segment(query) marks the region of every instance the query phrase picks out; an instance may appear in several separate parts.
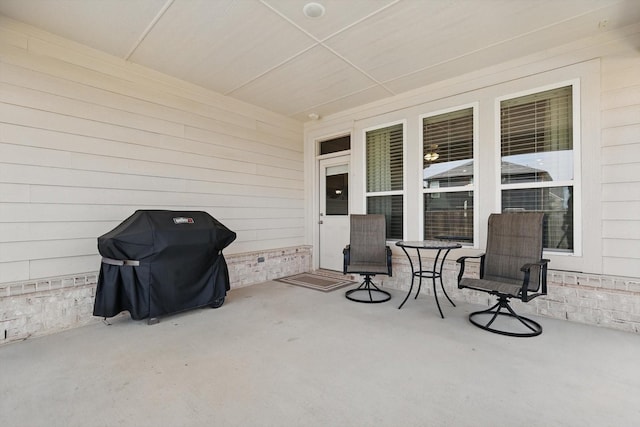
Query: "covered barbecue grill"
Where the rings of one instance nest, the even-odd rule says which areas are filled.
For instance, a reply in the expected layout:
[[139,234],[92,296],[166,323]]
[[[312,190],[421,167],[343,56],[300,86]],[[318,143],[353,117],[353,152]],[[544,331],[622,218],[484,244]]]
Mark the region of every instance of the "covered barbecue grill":
[[98,238],[98,251],[103,256],[98,282],[93,315],[103,317],[112,317],[127,309],[134,320],[156,319],[160,316],[202,306],[218,307],[223,304],[227,292],[230,288],[227,266],[221,251],[235,240],[237,235],[206,212],[194,211],[138,210],[114,229]]

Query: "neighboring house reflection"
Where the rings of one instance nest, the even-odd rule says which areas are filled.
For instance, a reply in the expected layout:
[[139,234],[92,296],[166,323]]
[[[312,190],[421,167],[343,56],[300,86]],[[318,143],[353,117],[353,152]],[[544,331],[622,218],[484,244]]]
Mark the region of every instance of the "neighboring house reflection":
[[[533,211],[541,211],[546,213],[546,220],[545,247],[555,247],[560,248],[573,247],[572,230],[571,194],[565,194],[567,187],[545,187],[541,188],[524,188],[514,192],[507,191],[502,194],[502,212]],[[425,193],[426,205],[424,216],[425,224],[433,224],[433,227],[426,227],[426,238],[436,238],[428,233],[428,229],[437,230],[437,233],[459,237],[463,240],[473,241],[473,191],[458,191],[445,193]],[[442,172],[424,178],[424,188],[462,187],[473,184],[473,160],[453,167]],[[516,163],[502,161],[502,181],[511,183],[528,182],[549,182],[554,180],[548,171]]]

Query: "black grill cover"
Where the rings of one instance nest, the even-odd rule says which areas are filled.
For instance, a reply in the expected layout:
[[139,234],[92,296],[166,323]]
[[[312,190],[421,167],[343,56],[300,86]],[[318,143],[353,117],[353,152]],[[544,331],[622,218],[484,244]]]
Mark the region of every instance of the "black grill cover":
[[98,238],[98,249],[103,258],[98,281],[93,315],[103,317],[112,317],[125,310],[129,311],[134,320],[149,318],[212,304],[223,299],[230,288],[226,262],[221,251],[235,240],[237,235],[204,211],[138,210],[114,229]]

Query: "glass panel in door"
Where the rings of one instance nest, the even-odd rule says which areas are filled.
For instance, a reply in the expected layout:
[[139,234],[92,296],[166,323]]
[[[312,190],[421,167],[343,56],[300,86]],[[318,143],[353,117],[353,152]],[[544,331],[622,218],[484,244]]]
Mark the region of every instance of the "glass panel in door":
[[326,208],[325,215],[348,215],[349,210],[348,203],[348,165],[330,166],[326,168],[325,185],[325,206]]

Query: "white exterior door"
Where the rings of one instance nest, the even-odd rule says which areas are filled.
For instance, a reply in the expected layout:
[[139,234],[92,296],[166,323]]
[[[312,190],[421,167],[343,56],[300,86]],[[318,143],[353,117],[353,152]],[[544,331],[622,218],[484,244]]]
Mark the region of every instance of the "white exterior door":
[[341,156],[333,158],[320,160],[319,177],[320,186],[319,193],[320,197],[319,230],[319,268],[342,272],[343,266],[343,250],[349,241],[349,156]]

